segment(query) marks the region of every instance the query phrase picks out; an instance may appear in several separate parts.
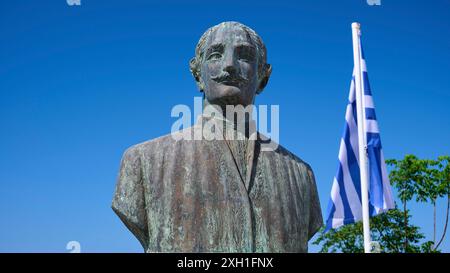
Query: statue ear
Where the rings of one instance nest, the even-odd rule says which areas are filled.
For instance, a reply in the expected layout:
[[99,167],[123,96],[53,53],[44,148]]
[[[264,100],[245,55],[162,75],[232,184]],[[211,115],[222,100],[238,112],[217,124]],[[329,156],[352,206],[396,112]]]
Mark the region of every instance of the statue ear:
[[272,70],[272,66],[269,64],[265,64],[264,66],[262,75],[263,75],[260,81],[259,88],[258,86],[257,94],[261,93],[267,84],[271,74]]
[[200,91],[203,92],[204,87],[200,74],[199,67],[197,61],[198,60],[194,57],[190,60],[189,64],[190,70],[193,76]]

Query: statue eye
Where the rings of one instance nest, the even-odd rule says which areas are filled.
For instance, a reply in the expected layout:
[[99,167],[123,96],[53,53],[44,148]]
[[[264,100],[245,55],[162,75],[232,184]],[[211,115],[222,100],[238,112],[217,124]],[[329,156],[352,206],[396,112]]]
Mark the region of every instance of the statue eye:
[[248,62],[251,60],[247,57],[242,56],[239,58],[241,61]]
[[254,53],[252,51],[248,50],[242,50],[239,55],[239,59],[243,61],[248,62],[252,61],[254,58]]
[[217,52],[215,52],[211,53],[208,57],[207,60],[217,60],[221,58],[222,56],[221,54]]

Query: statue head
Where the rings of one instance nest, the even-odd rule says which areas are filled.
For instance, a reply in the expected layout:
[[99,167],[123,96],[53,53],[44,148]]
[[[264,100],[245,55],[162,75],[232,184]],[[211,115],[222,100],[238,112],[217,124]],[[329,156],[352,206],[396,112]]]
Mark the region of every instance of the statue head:
[[208,29],[201,37],[196,47],[195,56],[190,62],[190,69],[201,92],[204,92],[205,99],[211,104],[224,105],[245,105],[253,104],[256,94],[258,94],[263,90],[267,83],[271,73],[271,65],[267,63],[266,50],[264,43],[254,30],[238,22],[224,22]]

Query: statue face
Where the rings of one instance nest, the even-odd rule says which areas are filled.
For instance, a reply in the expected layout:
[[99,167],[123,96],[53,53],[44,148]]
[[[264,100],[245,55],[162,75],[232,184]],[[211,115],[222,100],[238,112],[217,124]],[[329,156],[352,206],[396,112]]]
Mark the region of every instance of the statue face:
[[204,85],[204,90],[206,98],[211,104],[224,105],[236,105],[240,104],[245,106],[253,103],[258,86],[258,73],[257,52],[252,40],[245,30],[238,26],[229,25],[220,28],[212,32],[206,43],[204,50],[203,61],[201,65],[201,75]]

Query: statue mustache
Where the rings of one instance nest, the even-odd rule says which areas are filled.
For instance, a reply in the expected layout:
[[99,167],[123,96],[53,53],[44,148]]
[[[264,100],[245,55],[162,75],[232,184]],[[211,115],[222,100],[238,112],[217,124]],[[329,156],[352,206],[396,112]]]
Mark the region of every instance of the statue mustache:
[[248,82],[248,80],[246,77],[239,75],[231,75],[231,74],[227,72],[224,72],[216,76],[212,76],[211,79],[215,81],[220,83],[225,81],[234,82]]

